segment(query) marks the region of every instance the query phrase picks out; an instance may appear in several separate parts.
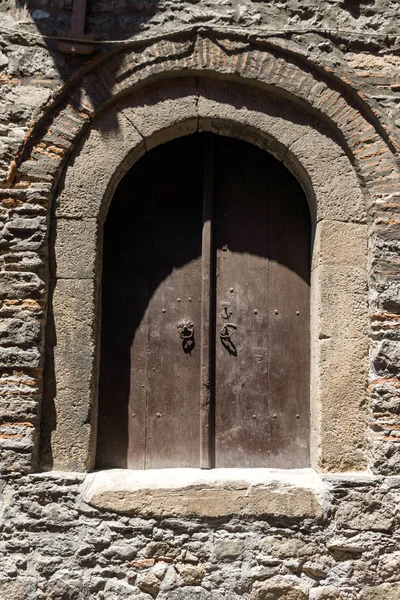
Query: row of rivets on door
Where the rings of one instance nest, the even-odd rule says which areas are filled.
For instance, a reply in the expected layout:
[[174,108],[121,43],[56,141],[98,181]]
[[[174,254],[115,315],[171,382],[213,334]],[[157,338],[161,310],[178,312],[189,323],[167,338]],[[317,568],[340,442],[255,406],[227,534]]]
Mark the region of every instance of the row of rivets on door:
[[[273,414],[272,417],[272,419],[277,419],[277,414]],[[300,414],[296,414],[295,416],[297,420],[298,419],[300,418]],[[253,419],[256,419],[257,417],[258,416],[254,414],[252,415]]]
[[[162,417],[162,413],[158,413],[157,411],[156,416],[157,418],[161,418]],[[273,414],[272,417],[273,419],[277,419],[277,414]],[[295,416],[297,420],[298,419],[300,418],[300,414],[296,414]],[[253,419],[256,419],[257,417],[258,416],[254,414],[252,415]],[[136,416],[135,413],[132,413],[132,417],[134,417]]]
[[[276,308],[274,311],[275,316],[279,314],[279,312]],[[253,310],[254,314],[258,314],[258,310],[256,309]],[[161,313],[165,313],[167,309],[163,308]],[[296,315],[298,316],[300,315],[300,311],[296,311]],[[192,298],[188,298],[188,301],[191,302]],[[179,302],[182,300],[179,298],[176,300]],[[222,315],[224,319],[225,318],[229,318],[226,316]],[[199,303],[201,300],[202,299],[199,299]]]
[[[192,298],[190,297],[188,297],[188,302],[192,302]],[[166,313],[166,309],[164,308],[162,308],[162,313]],[[177,302],[181,303],[181,298],[177,298]],[[198,301],[201,302],[201,298],[199,298]]]

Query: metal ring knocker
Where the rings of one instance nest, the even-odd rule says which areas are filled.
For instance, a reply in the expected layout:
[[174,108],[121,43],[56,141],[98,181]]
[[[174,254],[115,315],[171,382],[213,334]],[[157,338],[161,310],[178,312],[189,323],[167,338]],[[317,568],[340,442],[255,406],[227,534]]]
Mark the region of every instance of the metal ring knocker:
[[194,336],[194,327],[193,323],[189,320],[184,320],[177,324],[177,326],[181,340],[188,340],[193,338]]
[[188,319],[184,319],[177,324],[177,328],[179,332],[180,339],[182,340],[182,347],[183,351],[187,354],[191,353],[195,346],[194,333],[194,324]]
[[[220,331],[219,335],[222,340],[229,339],[231,338],[233,331],[233,329],[237,329],[237,325],[233,323],[225,323]],[[231,329],[232,331],[229,330]]]

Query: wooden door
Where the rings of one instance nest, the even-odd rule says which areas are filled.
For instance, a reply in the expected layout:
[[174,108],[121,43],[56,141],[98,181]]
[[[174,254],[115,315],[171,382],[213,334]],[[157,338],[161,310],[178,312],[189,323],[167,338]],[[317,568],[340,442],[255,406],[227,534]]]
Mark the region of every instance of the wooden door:
[[120,184],[107,217],[104,239],[102,346],[101,352],[97,467],[157,468],[178,466],[227,467],[299,467],[308,465],[309,412],[309,316],[310,228],[307,203],[299,184],[281,164],[257,147],[232,139],[199,134],[173,141],[150,152],[135,165]]
[[[99,467],[127,467],[132,469],[199,466],[199,419],[200,355],[198,346],[201,302],[202,177],[202,158],[201,149],[195,137],[188,137],[157,148],[145,156],[131,169],[118,188],[108,213],[104,234],[102,357],[100,368],[99,419],[97,462]],[[194,339],[182,338],[177,326],[186,319],[194,323]]]
[[309,458],[309,313],[310,233],[309,212],[304,195],[298,183],[279,162],[255,146],[226,138],[217,138],[215,146],[215,172],[214,180],[216,272],[216,340],[215,417],[215,463],[217,467],[270,467],[293,468],[307,465]]

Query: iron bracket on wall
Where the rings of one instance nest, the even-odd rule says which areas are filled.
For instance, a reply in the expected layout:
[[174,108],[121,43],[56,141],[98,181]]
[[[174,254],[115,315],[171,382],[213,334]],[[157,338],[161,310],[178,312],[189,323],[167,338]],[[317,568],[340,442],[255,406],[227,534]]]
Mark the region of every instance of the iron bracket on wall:
[[93,36],[84,33],[85,29],[87,0],[73,0],[73,1],[70,36],[58,40],[58,50],[63,53],[68,54],[90,55],[94,53],[96,48]]

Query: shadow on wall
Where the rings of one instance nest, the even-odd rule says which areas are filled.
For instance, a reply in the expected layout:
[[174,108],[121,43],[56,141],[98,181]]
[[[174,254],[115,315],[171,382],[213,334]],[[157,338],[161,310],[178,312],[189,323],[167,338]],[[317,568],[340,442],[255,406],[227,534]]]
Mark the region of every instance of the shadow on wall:
[[[61,98],[60,90],[66,94],[68,84],[80,77],[80,83],[73,98],[77,105],[84,100],[87,105],[98,105],[103,89],[97,74],[97,66],[113,53],[113,63],[118,69],[118,62],[123,56],[116,51],[115,41],[134,39],[136,35],[153,26],[153,17],[158,21],[166,18],[162,11],[158,11],[158,0],[88,0],[87,13],[80,25],[76,18],[78,8],[84,0],[4,0],[0,5],[0,130],[1,134],[0,155],[0,182],[11,182],[13,177],[12,166],[17,157],[22,160],[29,155],[35,136],[25,137],[35,123],[35,132],[40,136],[51,129],[51,111],[47,111],[48,119],[38,119],[54,99]],[[89,48],[92,54],[67,53],[60,50],[60,44],[64,44],[64,51],[80,45],[70,40],[81,39],[80,49],[84,51]],[[116,129],[119,125],[116,121],[107,123],[107,129]],[[86,71],[87,77],[81,77]]]
[[[21,77],[42,76],[44,80],[59,79],[64,83],[68,82],[73,74],[90,60],[93,55],[80,56],[63,54],[58,48],[58,39],[68,37],[78,38],[82,35],[90,36],[94,39],[106,43],[98,44],[95,56],[103,55],[113,47],[109,42],[132,39],[137,35],[151,28],[157,28],[158,32],[166,32],[174,20],[179,18],[179,14],[173,15],[168,3],[160,5],[159,0],[87,0],[86,16],[84,25],[74,30],[78,33],[73,33],[72,18],[79,4],[86,0],[8,0],[8,10],[2,8],[1,25],[9,27],[14,31],[4,36],[5,45],[4,51],[8,52],[7,46],[18,45],[18,51],[13,58],[13,63],[18,63],[16,75]],[[376,0],[341,0],[340,5],[355,18],[361,17]],[[24,40],[24,30],[38,37],[32,42]],[[190,4],[197,4],[199,0],[191,0]],[[86,93],[90,96],[92,90],[88,89]],[[0,58],[0,74],[2,66]]]
[[362,12],[362,8],[369,5],[373,6],[375,4],[375,0],[343,0],[343,7],[355,18],[359,18]]
[[[86,16],[80,25],[77,10],[80,0],[9,0],[8,8],[2,11],[0,29],[4,46],[0,41],[0,48],[4,59],[2,64],[0,54],[0,76],[3,68],[6,77],[17,78],[22,82],[27,78],[40,78],[40,87],[53,87],[55,83],[67,84],[73,75],[95,57],[100,57],[110,51],[113,45],[108,43],[117,40],[131,39],[148,28],[152,19],[158,14],[158,0],[87,0]],[[69,38],[78,39],[82,38],[88,40],[107,42],[97,45],[91,54],[66,53],[60,50],[59,38]],[[94,92],[92,83],[85,91],[90,98]]]

